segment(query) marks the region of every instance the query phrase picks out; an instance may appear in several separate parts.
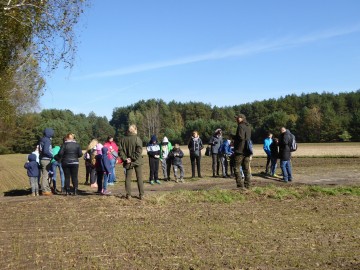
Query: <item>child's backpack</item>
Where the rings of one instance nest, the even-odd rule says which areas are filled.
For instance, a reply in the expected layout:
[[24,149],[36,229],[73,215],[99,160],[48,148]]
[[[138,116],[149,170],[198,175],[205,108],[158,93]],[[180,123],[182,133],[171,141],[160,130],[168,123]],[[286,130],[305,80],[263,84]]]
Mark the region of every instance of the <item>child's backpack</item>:
[[297,144],[295,136],[291,133],[290,134],[290,139],[291,137],[290,142],[290,152],[292,152],[296,151],[298,147]]

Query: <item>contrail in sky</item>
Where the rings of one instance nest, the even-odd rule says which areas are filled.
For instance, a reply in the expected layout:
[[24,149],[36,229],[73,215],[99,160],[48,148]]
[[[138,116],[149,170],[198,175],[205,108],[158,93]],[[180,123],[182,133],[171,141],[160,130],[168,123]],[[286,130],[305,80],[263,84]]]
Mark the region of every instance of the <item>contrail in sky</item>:
[[215,50],[208,53],[190,56],[166,61],[155,62],[136,65],[113,70],[94,73],[74,78],[80,80],[87,79],[113,77],[136,73],[168,67],[207,61],[223,59],[234,57],[238,57],[261,53],[270,51],[283,49],[291,47],[295,47],[312,43],[323,40],[346,35],[360,31],[360,25],[356,25],[345,29],[332,29],[310,35],[294,38],[289,37],[270,41],[260,41],[256,43],[248,43],[243,45],[220,50]]

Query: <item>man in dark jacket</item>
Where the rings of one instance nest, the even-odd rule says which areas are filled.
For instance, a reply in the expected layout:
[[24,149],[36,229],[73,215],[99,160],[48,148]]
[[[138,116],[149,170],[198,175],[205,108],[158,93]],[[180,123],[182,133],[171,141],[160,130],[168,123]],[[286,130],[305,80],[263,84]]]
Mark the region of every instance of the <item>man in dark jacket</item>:
[[288,130],[284,127],[280,128],[281,133],[279,137],[279,152],[280,166],[282,171],[283,177],[283,181],[285,182],[292,181],[292,176],[291,155],[290,147],[291,141],[291,135],[289,130]]
[[138,185],[139,195],[139,199],[143,199],[144,193],[143,181],[142,174],[142,166],[143,162],[142,157],[142,143],[141,139],[137,135],[137,129],[136,125],[130,125],[129,127],[127,136],[123,138],[120,143],[120,156],[124,162],[124,167],[126,170],[125,188],[126,190],[126,198],[129,199],[131,198],[131,185],[132,169],[136,170],[135,171]]
[[[236,182],[238,188],[246,189],[250,188],[251,177],[250,160],[250,154],[245,150],[246,140],[251,140],[251,130],[250,126],[246,120],[245,114],[240,114],[235,117],[238,125],[236,133],[234,136],[234,144],[235,166],[234,171]],[[240,166],[242,166],[243,171],[245,179],[243,183],[240,170]]]
[[44,131],[44,136],[40,139],[39,146],[39,155],[41,170],[42,182],[41,180],[42,195],[43,195],[47,196],[52,195],[51,190],[48,179],[48,171],[49,171],[51,167],[51,163],[50,163],[53,157],[52,150],[52,144],[51,140],[54,135],[54,130],[50,128],[46,128]]

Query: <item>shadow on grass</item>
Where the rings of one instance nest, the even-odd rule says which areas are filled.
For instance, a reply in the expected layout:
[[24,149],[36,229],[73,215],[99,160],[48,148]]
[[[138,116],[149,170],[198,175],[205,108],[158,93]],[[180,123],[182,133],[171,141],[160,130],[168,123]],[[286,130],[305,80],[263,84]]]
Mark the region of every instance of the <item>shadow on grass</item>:
[[31,194],[31,189],[14,189],[12,190],[11,190],[4,192],[4,196],[27,196]]
[[281,177],[273,177],[268,175],[264,173],[253,173],[252,176],[254,176],[265,179],[270,180],[277,182],[283,182]]

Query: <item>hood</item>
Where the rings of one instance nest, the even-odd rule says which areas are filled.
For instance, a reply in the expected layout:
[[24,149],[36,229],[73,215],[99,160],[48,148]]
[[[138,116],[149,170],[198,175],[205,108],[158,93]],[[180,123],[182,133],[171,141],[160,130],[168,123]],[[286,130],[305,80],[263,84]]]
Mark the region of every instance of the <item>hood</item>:
[[102,151],[102,155],[107,155],[108,149],[107,147],[104,147],[100,150]]
[[169,142],[167,137],[166,136],[164,137],[162,142],[164,143],[168,143]]
[[157,142],[157,138],[156,135],[152,135],[151,139],[150,140],[151,145],[153,142]]
[[44,131],[44,136],[50,138],[52,138],[54,135],[54,130],[51,128],[46,128]]
[[102,152],[101,153],[103,146],[101,143],[98,143],[96,146],[96,148],[97,154],[101,154]]
[[34,161],[36,161],[36,155],[34,154],[29,154],[28,156],[28,160],[29,162]]

